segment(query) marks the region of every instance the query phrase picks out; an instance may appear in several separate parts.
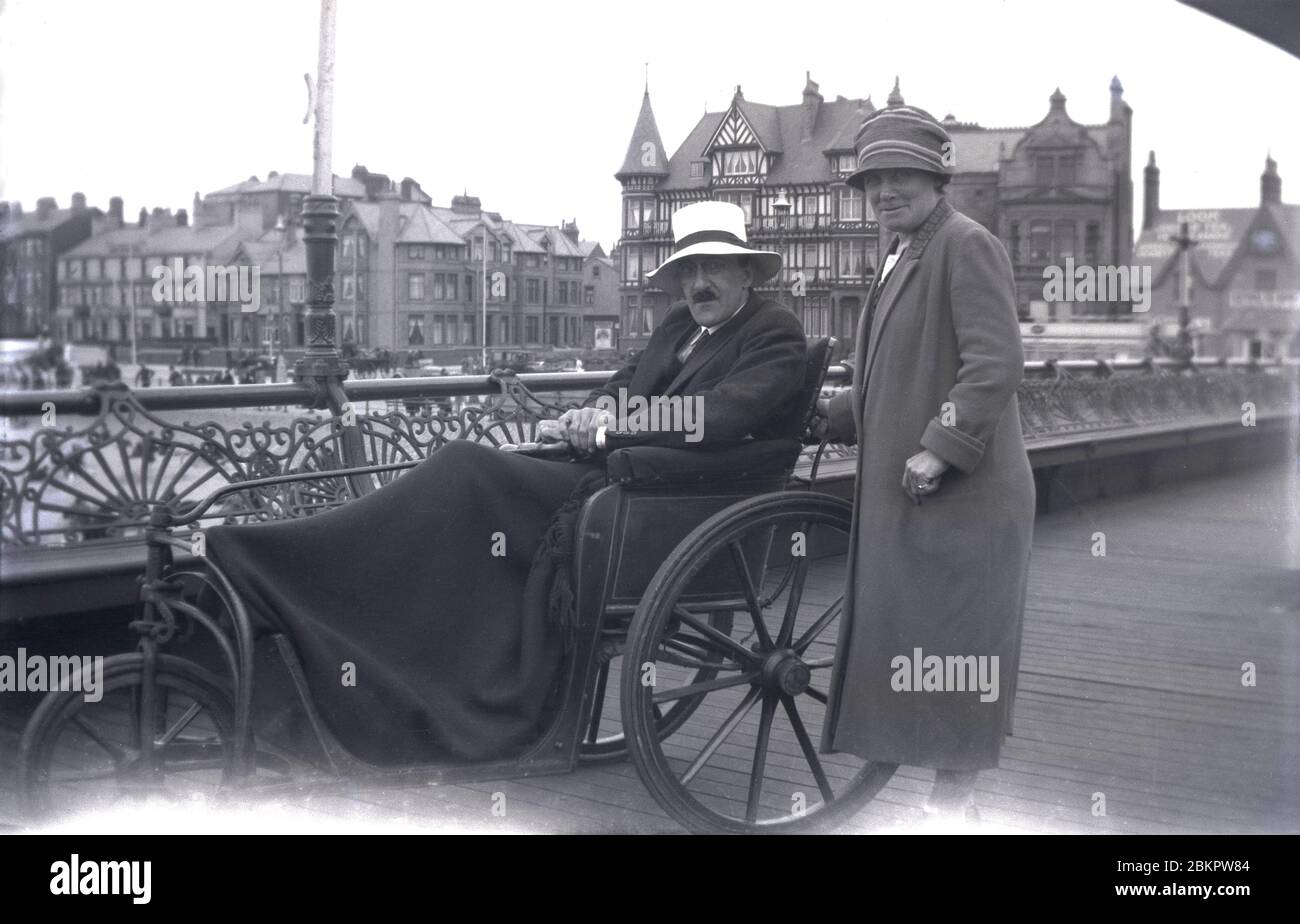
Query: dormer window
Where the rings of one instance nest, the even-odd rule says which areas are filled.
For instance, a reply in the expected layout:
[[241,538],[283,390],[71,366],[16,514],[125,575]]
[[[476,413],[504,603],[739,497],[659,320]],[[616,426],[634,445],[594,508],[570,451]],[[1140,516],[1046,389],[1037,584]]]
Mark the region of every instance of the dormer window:
[[846,174],[854,172],[857,166],[856,156],[850,153],[848,154],[838,154],[832,156],[832,171],[837,174]]
[[705,161],[697,160],[690,163],[690,177],[693,179],[702,179],[705,175]]
[[758,173],[758,151],[754,148],[723,152],[722,159],[723,174],[726,176],[751,175]]

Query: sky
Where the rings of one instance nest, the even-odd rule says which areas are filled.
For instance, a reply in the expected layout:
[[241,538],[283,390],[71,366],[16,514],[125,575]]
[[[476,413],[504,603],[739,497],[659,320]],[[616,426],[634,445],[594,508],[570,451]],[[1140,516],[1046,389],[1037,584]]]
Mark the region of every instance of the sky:
[[[798,103],[809,70],[825,98],[871,96],[881,105],[898,75],[906,102],[990,127],[1032,125],[1045,117],[1051,92],[1060,86],[1072,118],[1088,124],[1107,120],[1111,77],[1118,74],[1134,114],[1135,211],[1141,219],[1141,169],[1151,148],[1161,168],[1161,206],[1169,209],[1255,206],[1266,152],[1278,160],[1285,201],[1300,202],[1300,59],[1173,0],[1088,0],[769,3],[470,2],[444,3],[338,0],[334,172],[346,176],[355,163],[397,179],[410,175],[441,205],[465,190],[515,222],[550,224],[576,218],[583,236],[610,246],[619,234],[620,188],[613,176],[627,148],[647,80],[664,145],[674,152],[705,110],[722,110],[740,83],[747,100],[781,105]],[[75,190],[103,209],[118,194],[129,216],[144,207],[189,208],[195,191],[209,193],[255,175],[311,171],[312,142],[303,74],[316,71],[319,4],[313,0],[167,0],[0,0],[0,198],[32,207],[44,195],[66,206]]]

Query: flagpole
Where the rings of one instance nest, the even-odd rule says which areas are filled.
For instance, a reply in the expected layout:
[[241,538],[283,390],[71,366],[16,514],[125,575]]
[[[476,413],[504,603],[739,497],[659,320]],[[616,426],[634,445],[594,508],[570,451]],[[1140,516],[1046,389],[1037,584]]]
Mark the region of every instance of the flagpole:
[[483,232],[481,287],[482,336],[481,359],[482,367],[484,372],[488,372],[487,353],[487,236],[487,226],[485,220]]

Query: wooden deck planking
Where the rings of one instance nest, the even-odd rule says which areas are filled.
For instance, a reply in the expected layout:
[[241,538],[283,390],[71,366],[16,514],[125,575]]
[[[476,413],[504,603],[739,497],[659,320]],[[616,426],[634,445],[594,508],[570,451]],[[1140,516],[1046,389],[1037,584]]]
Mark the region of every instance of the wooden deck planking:
[[[1300,540],[1293,517],[1299,492],[1293,468],[1284,466],[1186,483],[1145,494],[1108,499],[1038,518],[1036,529],[1013,735],[1007,739],[1000,768],[981,774],[977,795],[985,823],[1000,830],[1081,832],[1300,831]],[[297,800],[307,811],[347,824],[362,820],[407,820],[414,825],[538,831],[667,832],[678,830],[651,799],[629,763],[581,767],[571,775],[385,790],[354,788]],[[858,832],[889,830],[918,821],[933,773],[906,766],[844,830]],[[725,798],[744,799],[739,785],[756,725],[756,710],[708,768],[712,788]],[[802,755],[786,724],[775,738],[770,764],[782,778],[764,800],[778,805],[786,787],[799,783]],[[842,563],[818,561],[804,610],[826,605],[838,595]],[[682,732],[697,741],[709,734],[726,708],[707,704]],[[1257,686],[1241,686],[1241,662],[1256,663]],[[490,812],[494,793],[506,795],[507,817],[498,819]],[[1107,556],[1091,555],[1092,533],[1106,533]],[[1091,814],[1096,791],[1106,794],[1107,815]],[[616,677],[605,713],[617,723]],[[820,724],[820,705],[804,718],[815,737]],[[830,756],[828,773],[843,774]]]

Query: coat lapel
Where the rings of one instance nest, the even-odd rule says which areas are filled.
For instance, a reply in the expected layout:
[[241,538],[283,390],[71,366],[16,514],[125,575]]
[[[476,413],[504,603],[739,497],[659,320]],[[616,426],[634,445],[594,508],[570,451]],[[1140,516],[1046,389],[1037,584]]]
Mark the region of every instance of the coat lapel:
[[757,309],[760,299],[751,293],[745,305],[721,329],[705,338],[703,342],[698,344],[685,363],[664,392],[665,396],[675,394],[709,359],[717,353],[726,342],[748,319]]
[[862,380],[864,392],[879,349],[885,325],[907,283],[911,279],[928,244],[938,229],[955,210],[945,197],[941,199],[914,237],[900,261],[891,271],[885,284],[869,335],[869,354],[865,363]]

